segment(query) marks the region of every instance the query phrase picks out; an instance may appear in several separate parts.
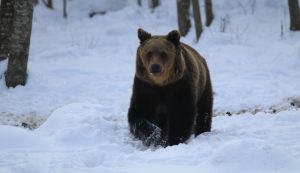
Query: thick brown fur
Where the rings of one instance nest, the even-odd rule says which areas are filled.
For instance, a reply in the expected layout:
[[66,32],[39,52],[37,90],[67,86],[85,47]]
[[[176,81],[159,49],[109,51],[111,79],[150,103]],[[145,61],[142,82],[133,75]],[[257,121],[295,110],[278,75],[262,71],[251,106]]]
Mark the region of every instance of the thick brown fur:
[[[136,61],[136,72],[134,80],[131,102],[128,114],[128,120],[131,133],[136,137],[141,140],[147,145],[158,145],[167,146],[176,145],[187,140],[193,132],[196,136],[201,133],[211,131],[213,99],[213,94],[209,71],[205,60],[196,50],[180,41],[180,34],[176,31],[172,31],[165,36],[153,36],[149,33],[139,28],[138,35],[140,42],[140,46],[138,47]],[[152,74],[150,68],[152,64],[157,64],[161,66],[161,72],[157,74]]]

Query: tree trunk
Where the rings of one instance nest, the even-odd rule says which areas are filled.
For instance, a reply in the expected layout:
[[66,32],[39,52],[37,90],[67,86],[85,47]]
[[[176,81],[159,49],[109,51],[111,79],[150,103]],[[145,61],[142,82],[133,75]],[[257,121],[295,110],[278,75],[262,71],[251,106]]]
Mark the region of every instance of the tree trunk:
[[10,44],[9,45],[10,54],[7,71],[6,72],[5,79],[7,87],[14,87],[20,84],[25,85],[27,77],[27,65],[29,50],[31,32],[32,26],[33,4],[33,0],[14,0],[14,12],[13,23],[11,33]]
[[148,1],[150,2],[150,8],[154,9],[154,8],[158,7],[160,3],[159,0],[152,0]]
[[194,17],[195,26],[196,36],[196,40],[198,41],[203,30],[201,18],[199,3],[199,0],[192,0],[193,11]]
[[53,9],[53,1],[51,0],[43,0],[43,1],[46,6],[47,7],[51,9]]
[[290,30],[294,31],[299,30],[300,30],[300,18],[299,5],[298,0],[288,0],[289,9],[290,17]]
[[186,36],[189,31],[189,30],[191,26],[189,9],[190,5],[190,0],[177,0],[177,4],[178,20],[179,31],[182,36]]
[[9,51],[9,43],[10,33],[12,26],[14,12],[13,5],[13,1],[11,0],[1,0],[0,15],[0,60],[6,59],[8,57]]
[[53,9],[53,1],[52,0],[48,0],[48,7],[52,9]]
[[210,25],[212,22],[214,18],[212,7],[212,1],[210,0],[205,0],[205,5],[206,19],[206,26],[210,26]]
[[64,18],[67,18],[67,0],[63,0],[63,14]]
[[36,5],[40,2],[37,0],[33,0],[34,2],[33,1],[34,5]]
[[142,6],[142,4],[141,0],[137,0],[138,5],[141,6]]

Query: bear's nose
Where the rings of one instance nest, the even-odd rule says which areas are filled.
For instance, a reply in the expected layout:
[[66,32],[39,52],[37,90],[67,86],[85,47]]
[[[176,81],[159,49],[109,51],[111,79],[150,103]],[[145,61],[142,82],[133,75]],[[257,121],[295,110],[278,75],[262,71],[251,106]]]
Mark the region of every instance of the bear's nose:
[[157,73],[161,72],[161,66],[158,64],[152,64],[151,67],[151,73]]

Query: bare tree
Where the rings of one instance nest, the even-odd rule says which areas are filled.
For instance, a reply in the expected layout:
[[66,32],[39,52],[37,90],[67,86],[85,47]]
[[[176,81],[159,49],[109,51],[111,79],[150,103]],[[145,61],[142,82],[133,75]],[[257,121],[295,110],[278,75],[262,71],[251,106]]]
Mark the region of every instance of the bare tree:
[[179,31],[182,36],[184,36],[188,33],[191,26],[190,15],[189,11],[190,5],[190,0],[177,0],[177,5],[178,21]]
[[290,30],[296,31],[294,30],[300,30],[300,18],[299,5],[298,0],[288,0],[289,9],[290,17]]
[[13,1],[14,12],[12,28],[11,32],[9,48],[10,54],[7,71],[6,72],[5,79],[7,87],[14,87],[20,84],[25,85],[27,77],[27,65],[29,49],[32,26],[33,4],[33,0],[10,0]]
[[67,18],[67,0],[63,0],[63,14],[64,18]]
[[199,0],[192,0],[193,11],[194,17],[195,26],[196,36],[196,40],[198,41],[203,30],[201,16],[199,4]]
[[51,9],[53,9],[53,1],[51,0],[42,0],[47,7]]
[[11,0],[1,0],[0,15],[0,60],[6,59],[8,57],[9,51],[9,46],[8,48],[9,43],[10,33],[12,25],[13,19],[13,12],[14,14],[13,5],[13,1]]
[[214,18],[212,7],[212,0],[205,0],[205,5],[206,21],[206,26],[210,26],[210,25],[212,22]]
[[158,0],[150,0],[149,2],[150,8],[154,9],[155,8],[159,6],[160,5],[160,1]]

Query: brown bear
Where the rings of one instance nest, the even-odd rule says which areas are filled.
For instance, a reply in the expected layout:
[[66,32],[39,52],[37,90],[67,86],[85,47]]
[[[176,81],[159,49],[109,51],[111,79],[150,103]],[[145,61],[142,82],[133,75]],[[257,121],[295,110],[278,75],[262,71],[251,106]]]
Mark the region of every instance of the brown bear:
[[143,141],[144,145],[160,145],[165,147],[178,144],[187,140],[191,134],[199,135],[201,133],[211,131],[213,99],[212,85],[210,78],[210,74],[205,60],[196,50],[180,41],[180,36],[179,32],[174,30],[163,36],[153,36],[149,33],[139,28],[138,35],[140,44],[137,50],[136,63],[136,71],[134,79],[133,90],[128,116],[130,131],[135,137]]

